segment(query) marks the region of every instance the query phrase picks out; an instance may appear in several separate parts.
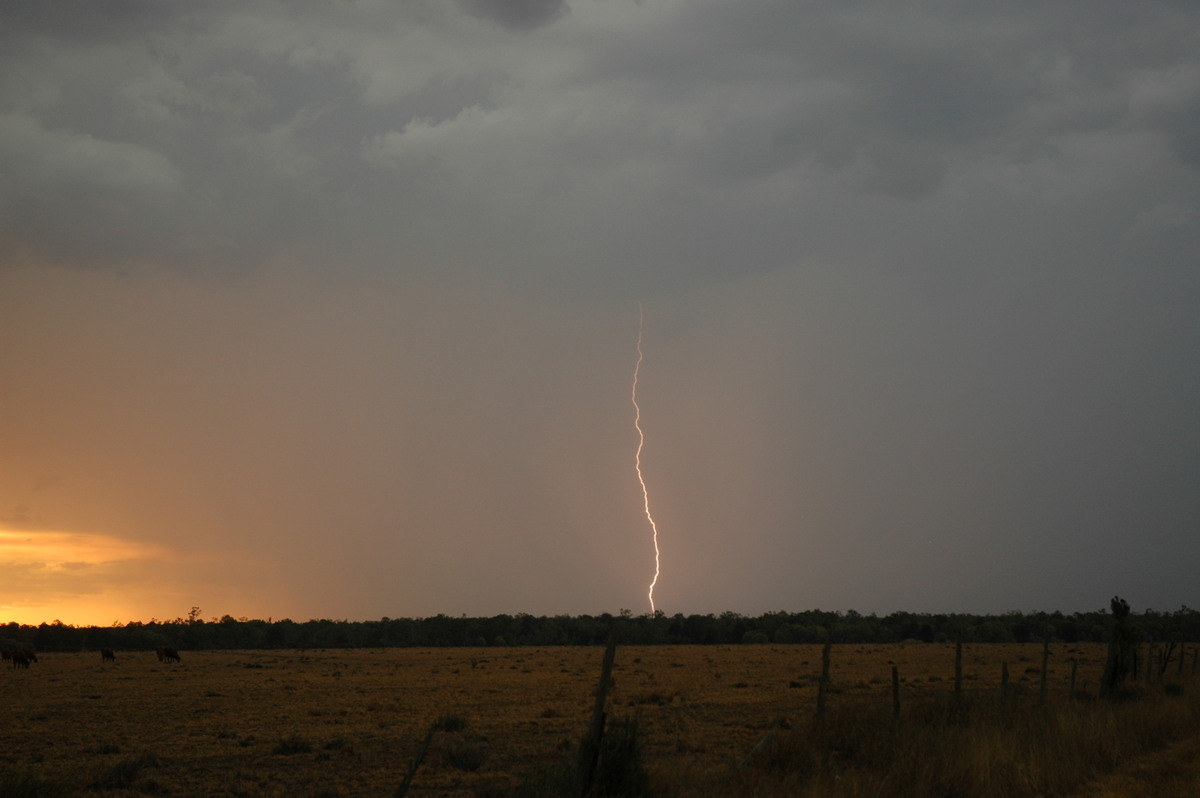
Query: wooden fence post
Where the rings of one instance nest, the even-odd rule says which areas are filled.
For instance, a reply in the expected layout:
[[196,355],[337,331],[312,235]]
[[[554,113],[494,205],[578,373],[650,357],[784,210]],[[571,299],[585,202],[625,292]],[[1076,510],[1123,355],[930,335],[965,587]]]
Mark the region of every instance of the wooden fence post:
[[1008,662],[1002,662],[1001,685],[1001,703],[1006,706],[1008,704],[1010,695]]
[[1074,701],[1076,697],[1076,680],[1078,663],[1078,659],[1076,658],[1072,660],[1072,665],[1070,681],[1069,700]]
[[827,631],[827,640],[824,646],[822,656],[822,670],[818,688],[816,718],[823,718],[825,713],[825,704],[829,681],[829,675],[831,654],[832,634],[832,628]]
[[1049,639],[1047,638],[1044,642],[1042,660],[1042,664],[1039,691],[1039,703],[1045,703],[1047,689],[1048,669],[1049,647]]
[[956,641],[955,663],[954,697],[956,702],[960,702],[962,698],[962,650],[963,646],[961,638]]
[[898,667],[893,665],[891,669],[892,681],[893,707],[893,714],[894,718],[899,718],[900,714],[900,687],[898,671]]
[[605,711],[608,692],[611,684],[611,676],[617,643],[617,635],[615,631],[611,633],[603,659],[601,675],[597,688],[592,721],[588,734],[581,746],[577,772],[577,784],[581,797],[589,792],[599,757],[604,730],[606,715]]
[[417,771],[427,754],[436,730],[437,730],[437,723],[430,726],[420,746],[417,754],[411,762],[403,781],[394,794],[394,798],[404,798],[407,794]]

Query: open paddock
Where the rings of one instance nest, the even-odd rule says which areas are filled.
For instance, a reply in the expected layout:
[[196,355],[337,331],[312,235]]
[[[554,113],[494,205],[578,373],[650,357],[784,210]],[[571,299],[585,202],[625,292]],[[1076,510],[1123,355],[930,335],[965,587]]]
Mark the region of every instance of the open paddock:
[[[511,785],[524,773],[571,756],[589,723],[603,650],[598,647],[180,651],[181,662],[160,662],[154,651],[116,651],[115,662],[102,661],[100,652],[46,653],[31,668],[0,672],[6,686],[6,722],[0,725],[0,771],[9,777],[42,780],[98,795],[133,787],[149,793],[220,796],[346,796],[391,794],[402,780],[427,731],[436,720],[452,716],[465,722],[462,729],[437,733],[409,795],[468,796]],[[717,777],[735,767],[769,731],[811,716],[816,706],[822,646],[807,645],[619,647],[617,651],[609,714],[637,716],[652,779],[680,772]],[[953,644],[834,645],[828,707],[878,703],[891,709],[893,664],[900,672],[902,705],[953,692],[955,653]],[[963,683],[968,695],[998,695],[1002,663],[1007,662],[1016,702],[1038,700],[1042,645],[966,644],[963,657]],[[1094,694],[1103,669],[1105,647],[1097,644],[1050,644],[1048,699],[1066,702],[1073,661],[1080,692]]]

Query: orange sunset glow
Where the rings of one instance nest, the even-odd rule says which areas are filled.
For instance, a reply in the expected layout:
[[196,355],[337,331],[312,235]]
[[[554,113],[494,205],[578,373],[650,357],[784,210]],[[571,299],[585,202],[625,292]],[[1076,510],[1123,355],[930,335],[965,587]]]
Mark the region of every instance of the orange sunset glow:
[[161,546],[96,534],[53,530],[31,530],[0,527],[0,577],[6,586],[0,616],[5,621],[32,625],[57,620],[74,625],[108,625],[114,622],[139,619],[143,607],[155,605],[152,596],[163,593],[155,576],[173,556]]

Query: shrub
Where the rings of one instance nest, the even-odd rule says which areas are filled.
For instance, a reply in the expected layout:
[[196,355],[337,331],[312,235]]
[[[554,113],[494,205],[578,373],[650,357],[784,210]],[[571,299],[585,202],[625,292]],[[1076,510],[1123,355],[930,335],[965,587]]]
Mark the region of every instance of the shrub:
[[311,742],[295,734],[280,739],[272,749],[272,753],[279,755],[295,755],[299,754],[310,753],[313,749]]
[[146,752],[137,757],[127,758],[116,763],[88,786],[95,790],[120,789],[127,789],[132,788],[140,772],[147,768],[157,767],[159,763],[157,756],[151,752]]
[[592,795],[613,798],[632,798],[649,795],[649,781],[643,758],[640,730],[636,719],[629,716],[614,719],[601,742],[599,757],[592,784]]
[[456,732],[464,730],[467,726],[467,721],[459,715],[451,714],[440,716],[434,723],[434,728],[439,731],[448,732]]
[[457,737],[447,741],[444,751],[446,761],[456,769],[467,772],[474,772],[481,768],[486,758],[486,753],[480,743]]

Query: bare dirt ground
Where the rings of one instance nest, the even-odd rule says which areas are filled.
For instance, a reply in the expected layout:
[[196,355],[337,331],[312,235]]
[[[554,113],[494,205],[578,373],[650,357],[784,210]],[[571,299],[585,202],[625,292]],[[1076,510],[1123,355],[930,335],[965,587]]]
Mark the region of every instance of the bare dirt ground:
[[[246,796],[388,796],[400,784],[430,725],[451,715],[466,722],[460,731],[438,733],[409,795],[469,796],[486,787],[511,785],[526,773],[570,758],[588,724],[603,651],[600,647],[520,648],[182,652],[182,663],[159,663],[153,652],[116,652],[116,663],[102,663],[100,653],[46,653],[29,669],[0,671],[5,690],[5,722],[0,725],[0,774],[52,781],[95,796],[126,794],[128,788],[165,795]],[[719,773],[737,765],[769,729],[813,713],[821,661],[820,646],[622,647],[617,651],[610,715],[637,715],[651,773]],[[954,646],[911,644],[834,646],[830,701],[891,701],[891,667],[899,668],[903,700],[953,689]],[[998,690],[1002,662],[1006,662],[1019,699],[1037,695],[1042,651],[1041,645],[967,645],[964,654],[964,683],[968,691]],[[1073,660],[1078,662],[1078,687],[1093,692],[1104,664],[1102,645],[1052,645],[1048,691],[1065,696]],[[1097,792],[1085,798],[1104,798],[1125,793]]]

